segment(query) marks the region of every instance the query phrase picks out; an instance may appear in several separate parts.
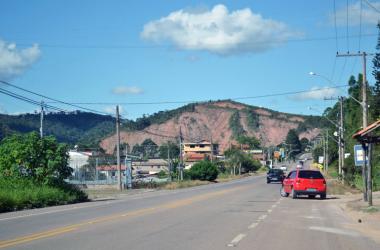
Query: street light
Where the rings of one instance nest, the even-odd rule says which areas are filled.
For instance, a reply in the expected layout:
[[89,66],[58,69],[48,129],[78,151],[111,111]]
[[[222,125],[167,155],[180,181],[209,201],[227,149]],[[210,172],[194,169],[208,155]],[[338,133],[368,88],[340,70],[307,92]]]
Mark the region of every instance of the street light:
[[[308,73],[310,74],[309,75],[313,76],[317,76],[322,78],[329,82],[332,86],[333,85],[333,81],[327,77],[323,75],[318,74],[312,71]],[[364,108],[364,103],[360,101],[351,95],[349,94],[347,94],[347,95]],[[367,106],[370,107],[370,105]]]

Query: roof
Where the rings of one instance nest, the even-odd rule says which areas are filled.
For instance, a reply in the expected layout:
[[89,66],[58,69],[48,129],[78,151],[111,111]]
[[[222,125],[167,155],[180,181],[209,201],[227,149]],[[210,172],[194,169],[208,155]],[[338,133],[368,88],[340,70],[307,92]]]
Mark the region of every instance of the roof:
[[370,133],[374,131],[375,130],[380,127],[380,120],[379,120],[364,128],[353,135],[352,138],[354,138],[360,141],[364,141],[366,139],[370,139],[370,138],[379,140],[380,138],[379,136],[370,136]]

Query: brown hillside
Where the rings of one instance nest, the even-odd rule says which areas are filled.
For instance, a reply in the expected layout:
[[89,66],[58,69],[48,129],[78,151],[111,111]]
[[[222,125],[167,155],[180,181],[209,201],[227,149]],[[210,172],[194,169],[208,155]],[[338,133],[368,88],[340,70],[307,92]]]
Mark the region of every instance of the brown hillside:
[[[127,143],[132,147],[137,143],[141,144],[144,140],[149,138],[159,145],[165,143],[169,140],[174,142],[178,137],[181,129],[184,140],[187,141],[211,140],[216,143],[219,143],[219,147],[222,152],[229,147],[230,143],[233,143],[233,133],[230,127],[230,117],[234,112],[239,111],[240,117],[240,123],[248,135],[258,137],[264,146],[277,145],[284,141],[287,134],[290,129],[296,129],[304,120],[303,116],[292,115],[281,113],[275,113],[269,110],[258,108],[251,108],[258,116],[259,120],[259,124],[258,128],[253,129],[249,127],[245,110],[248,106],[234,102],[224,101],[200,104],[196,105],[194,112],[183,112],[177,117],[171,119],[161,124],[154,124],[141,131],[125,132],[121,131],[121,143]],[[104,149],[109,153],[112,153],[115,147],[115,136],[111,136],[103,140],[100,145]],[[313,138],[320,132],[317,128],[302,133],[299,137]]]

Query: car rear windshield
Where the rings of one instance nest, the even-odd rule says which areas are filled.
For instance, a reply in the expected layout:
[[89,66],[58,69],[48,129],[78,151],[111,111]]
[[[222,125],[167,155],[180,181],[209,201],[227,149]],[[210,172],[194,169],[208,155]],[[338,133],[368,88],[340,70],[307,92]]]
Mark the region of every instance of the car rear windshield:
[[279,169],[270,169],[269,173],[283,173],[283,171]]
[[314,179],[322,179],[324,178],[322,174],[318,171],[311,171],[305,170],[307,171],[300,171],[299,174],[299,178]]

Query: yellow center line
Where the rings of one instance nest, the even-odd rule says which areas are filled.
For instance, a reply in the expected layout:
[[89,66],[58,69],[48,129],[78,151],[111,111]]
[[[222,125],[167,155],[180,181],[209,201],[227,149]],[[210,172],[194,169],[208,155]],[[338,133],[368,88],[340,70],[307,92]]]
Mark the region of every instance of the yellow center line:
[[249,187],[238,187],[236,188],[209,193],[203,194],[190,198],[180,200],[148,208],[141,209],[125,213],[119,213],[79,223],[53,229],[12,239],[8,240],[4,240],[0,241],[0,248],[3,248],[33,241],[40,239],[47,238],[73,231],[77,230],[82,227],[95,224],[106,222],[127,217],[129,218],[153,213],[170,209],[173,209],[189,205],[193,203],[198,202],[223,195],[243,189],[247,188]]

